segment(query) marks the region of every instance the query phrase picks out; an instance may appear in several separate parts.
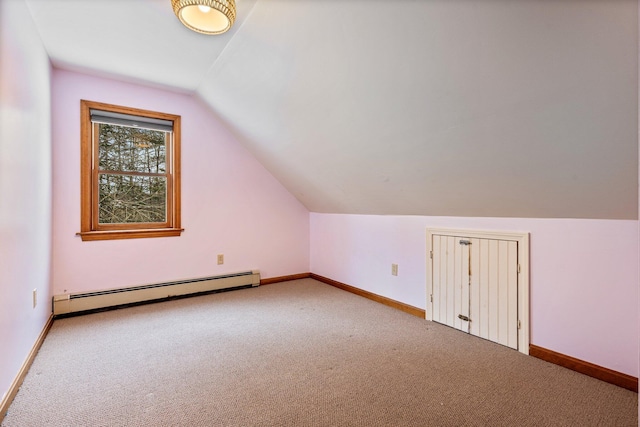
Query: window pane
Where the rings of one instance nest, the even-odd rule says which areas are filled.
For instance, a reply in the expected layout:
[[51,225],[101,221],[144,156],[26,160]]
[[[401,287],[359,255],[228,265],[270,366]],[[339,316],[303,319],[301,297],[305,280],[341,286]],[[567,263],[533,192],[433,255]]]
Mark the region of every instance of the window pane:
[[106,124],[99,124],[99,169],[109,171],[129,171],[153,173],[166,173],[166,155],[165,132],[131,127]]
[[166,195],[167,189],[165,177],[134,176],[128,175],[99,174],[99,223],[104,224],[119,223],[166,222]]

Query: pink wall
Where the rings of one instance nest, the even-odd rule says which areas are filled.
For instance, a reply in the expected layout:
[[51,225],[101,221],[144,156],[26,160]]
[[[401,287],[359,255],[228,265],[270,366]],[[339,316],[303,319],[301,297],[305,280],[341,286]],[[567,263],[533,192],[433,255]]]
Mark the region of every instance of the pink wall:
[[[51,215],[51,173],[50,64],[28,10],[24,1],[0,1],[0,399],[4,398],[50,315]],[[38,294],[38,305],[33,309],[32,293],[35,288]]]
[[[530,232],[530,310],[531,343],[602,366],[638,377],[638,220],[616,220],[536,219],[342,215],[311,213],[311,272],[421,308],[426,307],[426,227]],[[399,264],[399,276],[391,276],[391,263]]]
[[[54,185],[53,246],[53,294],[96,290],[258,269],[265,278],[309,271],[309,212],[244,149],[214,115],[195,98],[191,96],[55,69],[53,75],[53,181]],[[90,100],[182,115],[182,226],[186,229],[181,237],[85,242],[75,235],[80,226],[79,160],[79,111],[80,99]],[[225,264],[218,267],[215,256],[221,252],[225,257]]]

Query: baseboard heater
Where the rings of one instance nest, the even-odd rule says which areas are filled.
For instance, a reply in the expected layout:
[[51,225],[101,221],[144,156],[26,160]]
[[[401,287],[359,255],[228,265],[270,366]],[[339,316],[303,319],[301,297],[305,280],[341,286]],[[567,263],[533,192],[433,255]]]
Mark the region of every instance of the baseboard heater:
[[260,275],[258,271],[249,271],[217,276],[207,277],[114,289],[83,293],[53,295],[53,315],[57,316],[129,305],[188,295],[258,286],[260,282]]

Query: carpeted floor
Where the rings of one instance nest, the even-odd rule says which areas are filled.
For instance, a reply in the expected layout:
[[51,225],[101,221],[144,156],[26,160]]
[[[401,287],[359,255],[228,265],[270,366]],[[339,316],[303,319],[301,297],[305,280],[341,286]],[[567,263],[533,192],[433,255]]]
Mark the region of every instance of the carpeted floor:
[[2,425],[6,427],[53,426],[520,426],[638,426],[638,394],[522,354],[508,348],[418,318],[309,279],[63,319],[56,320]]

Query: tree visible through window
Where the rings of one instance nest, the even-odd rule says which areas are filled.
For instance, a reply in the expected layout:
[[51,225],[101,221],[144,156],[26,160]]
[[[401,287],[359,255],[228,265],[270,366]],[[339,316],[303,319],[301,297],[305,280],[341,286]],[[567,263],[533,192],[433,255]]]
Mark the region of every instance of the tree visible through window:
[[82,217],[80,234],[83,240],[95,240],[146,237],[173,236],[180,234],[179,177],[180,117],[172,115],[90,102],[81,100],[82,120]]
[[166,196],[167,190],[166,175],[166,145],[169,140],[167,132],[106,124],[96,124],[99,137],[99,223],[166,222]]

